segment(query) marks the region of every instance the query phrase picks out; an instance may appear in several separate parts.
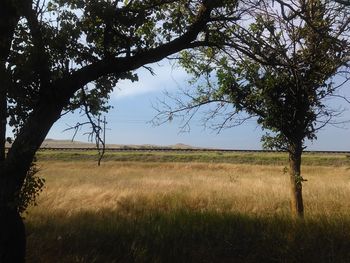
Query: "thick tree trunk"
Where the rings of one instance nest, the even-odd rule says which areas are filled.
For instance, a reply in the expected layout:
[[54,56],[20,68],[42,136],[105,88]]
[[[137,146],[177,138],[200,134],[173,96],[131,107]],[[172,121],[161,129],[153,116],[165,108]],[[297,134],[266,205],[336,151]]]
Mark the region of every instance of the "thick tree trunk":
[[26,243],[25,228],[22,219],[16,209],[8,207],[0,208],[1,221],[0,228],[0,263],[8,263],[13,262],[20,263],[25,262],[25,251]]
[[291,201],[291,207],[292,215],[297,218],[304,218],[304,209],[302,191],[302,187],[301,166],[302,144],[301,142],[290,147],[289,152],[290,179]]
[[8,79],[6,71],[6,61],[8,57],[10,51],[13,34],[18,21],[19,17],[17,10],[17,6],[15,6],[14,1],[6,0],[1,2],[0,15],[0,162],[5,159],[5,152],[6,130],[7,108],[7,101]]
[[54,123],[60,116],[62,106],[54,105],[51,98],[47,98],[37,110],[33,111],[27,122],[18,135],[7,155],[6,160],[0,163],[0,252],[0,263],[25,262],[25,229],[21,218],[17,211],[16,207],[13,203],[17,193],[21,188],[28,170],[37,150],[45,138],[48,132]]
[[0,15],[0,263],[16,262],[21,263],[25,261],[25,230],[23,222],[15,206],[11,205],[12,198],[8,198],[11,196],[10,192],[13,187],[8,187],[16,182],[12,180],[12,173],[11,175],[7,173],[5,155],[7,109],[7,94],[9,83],[9,79],[6,70],[6,61],[10,51],[13,34],[19,18],[18,10],[15,1],[5,0],[1,2]]

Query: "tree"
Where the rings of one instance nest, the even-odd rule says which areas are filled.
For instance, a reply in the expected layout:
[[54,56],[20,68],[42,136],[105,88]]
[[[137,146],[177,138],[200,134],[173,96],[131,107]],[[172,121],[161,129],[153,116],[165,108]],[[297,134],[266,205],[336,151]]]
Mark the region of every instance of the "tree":
[[[208,104],[215,104],[206,117],[206,121],[222,117],[213,127],[218,130],[241,124],[249,118],[255,117],[262,128],[273,131],[262,138],[265,147],[288,151],[289,155],[289,166],[292,214],[303,219],[304,211],[302,192],[301,158],[305,145],[305,140],[315,140],[317,131],[333,120],[340,112],[327,106],[326,100],[334,96],[342,97],[337,92],[340,86],[349,79],[350,41],[348,34],[350,29],[349,9],[333,1],[310,0],[290,1],[261,1],[260,6],[252,6],[245,18],[245,22],[221,22],[221,31],[212,33],[206,40],[206,47],[200,47],[193,51],[183,51],[181,63],[194,77],[191,83],[199,83],[195,92],[185,92],[190,101],[184,101],[175,95],[175,105],[165,101],[160,109],[156,121],[164,122],[177,116],[185,116],[185,126],[199,107]],[[344,79],[342,84],[335,83],[334,76]]]
[[348,0],[335,0],[335,2],[342,4],[346,6],[350,6],[350,1]]
[[[236,1],[183,0],[179,1],[168,0],[91,1],[75,0],[3,0],[0,11],[0,185],[0,262],[24,262],[25,236],[23,223],[14,202],[20,191],[36,152],[53,124],[65,113],[82,107],[91,116],[97,116],[100,111],[108,110],[108,96],[119,79],[137,80],[137,76],[132,71],[149,63],[153,63],[182,50],[200,45],[205,36],[204,32],[210,23],[235,15]],[[12,128],[16,137],[6,155],[5,148],[7,124]]]

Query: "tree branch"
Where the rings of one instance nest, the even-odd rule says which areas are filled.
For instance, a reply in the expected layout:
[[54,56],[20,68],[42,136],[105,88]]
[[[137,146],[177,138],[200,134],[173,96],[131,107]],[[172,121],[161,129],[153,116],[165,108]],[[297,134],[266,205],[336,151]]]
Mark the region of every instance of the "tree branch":
[[34,70],[39,73],[40,79],[40,92],[45,92],[41,89],[49,87],[51,71],[50,70],[50,66],[49,57],[46,51],[40,24],[38,20],[38,15],[31,5],[31,1],[27,1],[30,3],[25,6],[23,11],[24,15],[28,22],[31,33],[33,39],[34,47],[36,54],[33,55],[36,59],[35,63],[37,70]]
[[199,33],[205,29],[207,23],[210,19],[211,11],[215,8],[221,5],[225,1],[219,0],[211,1],[205,0],[199,9],[196,21],[188,28],[187,32],[175,39],[167,43],[152,49],[142,51],[130,57],[124,57],[104,59],[86,66],[72,73],[68,79],[61,79],[56,82],[56,96],[66,100],[72,96],[75,92],[88,83],[101,77],[111,74],[119,75],[136,69],[146,64],[157,62],[166,57],[189,47],[192,41],[196,40]]

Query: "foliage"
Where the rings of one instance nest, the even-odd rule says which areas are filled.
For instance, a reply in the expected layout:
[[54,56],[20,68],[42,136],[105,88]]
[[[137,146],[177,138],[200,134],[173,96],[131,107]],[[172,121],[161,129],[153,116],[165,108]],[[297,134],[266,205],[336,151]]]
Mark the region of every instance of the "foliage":
[[38,169],[35,162],[33,162],[28,172],[21,190],[18,195],[17,197],[16,206],[18,210],[21,214],[25,213],[26,211],[30,206],[37,205],[36,201],[39,195],[43,190],[45,183],[45,179],[37,175]]
[[157,119],[171,120],[176,115],[185,116],[185,127],[201,106],[209,104],[215,105],[207,111],[207,116],[203,121],[208,122],[220,116],[219,123],[212,126],[219,130],[241,124],[250,118],[255,118],[262,129],[273,132],[262,138],[264,147],[288,151],[291,181],[292,205],[294,215],[302,218],[304,213],[302,194],[301,157],[305,144],[305,140],[316,140],[316,132],[332,121],[333,118],[339,115],[339,110],[327,107],[326,100],[334,96],[338,96],[349,102],[346,98],[335,93],[341,85],[334,80],[335,76],[344,77],[342,85],[350,79],[349,63],[350,40],[348,35],[350,31],[349,8],[333,1],[312,0],[287,2],[279,0],[273,1],[265,0],[252,5],[249,1],[245,5],[247,11],[239,21],[222,22],[220,30],[206,38],[206,47],[201,47],[194,51],[184,51],[181,63],[194,77],[191,84],[199,83],[195,92],[185,92],[190,102],[175,98],[175,106],[164,103],[166,109],[160,109]]
[[250,10],[241,17],[248,22],[233,22],[221,23],[222,28],[219,34],[209,35],[206,47],[197,48],[196,51],[183,51],[181,63],[194,77],[190,84],[199,85],[195,92],[188,91],[186,94],[190,101],[184,102],[177,100],[174,105],[160,112],[160,117],[175,116],[183,112],[188,113],[206,104],[215,104],[209,111],[205,121],[220,119],[212,127],[216,130],[242,123],[249,118],[255,118],[262,128],[273,132],[263,137],[264,146],[268,148],[287,150],[304,144],[305,139],[316,140],[316,132],[339,115],[339,109],[333,109],[327,106],[326,100],[335,95],[340,85],[334,81],[335,75],[345,83],[349,79],[348,65],[350,45],[348,34],[350,27],[348,16],[349,9],[331,1],[307,1],[288,4],[283,1],[261,1],[262,5],[246,6]]
[[[7,69],[12,81],[8,94],[10,125],[17,134],[42,94],[41,90],[43,86],[70,75],[89,65],[118,58],[129,58],[158,47],[173,40],[186,32],[190,25],[196,21],[201,2],[197,0],[185,1],[162,0],[152,1],[92,1],[52,0],[48,1],[33,1],[33,13],[20,20],[15,30],[12,47],[7,63]],[[88,81],[76,89],[75,93],[71,96],[69,104],[64,109],[70,111],[78,109],[85,104],[90,114],[95,116],[109,109],[108,101],[110,93],[121,79],[138,80],[138,75],[130,70],[126,70],[117,74],[112,74],[114,69],[108,69],[105,73]],[[233,11],[235,0],[224,9]]]

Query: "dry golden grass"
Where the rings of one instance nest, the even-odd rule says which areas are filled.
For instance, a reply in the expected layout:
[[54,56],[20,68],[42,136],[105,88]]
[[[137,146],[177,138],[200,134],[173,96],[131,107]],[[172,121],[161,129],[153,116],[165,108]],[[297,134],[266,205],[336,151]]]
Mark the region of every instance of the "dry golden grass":
[[61,161],[40,161],[40,175],[46,179],[46,186],[38,201],[38,206],[31,208],[26,218],[28,248],[27,263],[64,263],[79,262],[83,263],[130,262],[165,262],[169,263],[188,262],[238,262],[247,263],[260,262],[311,263],[350,262],[350,204],[350,169],[345,166],[303,166],[303,175],[308,180],[304,185],[304,196],[307,221],[294,221],[290,218],[288,176],[283,173],[283,166],[265,165],[212,163],[120,162],[112,161],[104,162],[100,168],[92,161],[67,162]]
[[[29,218],[40,217],[41,211],[52,212],[61,212],[68,215],[83,211],[98,211],[102,209],[110,209],[126,216],[154,210],[163,212],[179,209],[187,209],[193,211],[213,211],[234,212],[264,216],[275,215],[289,215],[289,199],[288,176],[283,173],[283,166],[228,164],[194,163],[152,163],[130,162],[104,162],[101,167],[97,167],[96,162],[90,161],[74,163],[68,162],[46,161],[39,164],[41,168],[40,175],[46,179],[46,186],[38,201],[38,206],[30,209]],[[304,183],[304,196],[306,213],[307,217],[323,216],[330,217],[349,215],[350,207],[350,169],[345,167],[304,166],[303,175],[308,181]]]

